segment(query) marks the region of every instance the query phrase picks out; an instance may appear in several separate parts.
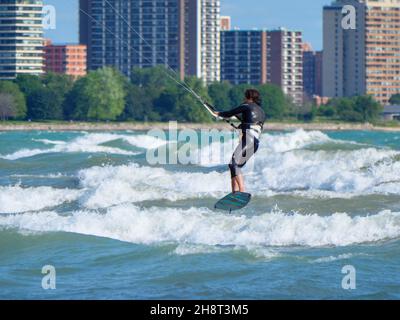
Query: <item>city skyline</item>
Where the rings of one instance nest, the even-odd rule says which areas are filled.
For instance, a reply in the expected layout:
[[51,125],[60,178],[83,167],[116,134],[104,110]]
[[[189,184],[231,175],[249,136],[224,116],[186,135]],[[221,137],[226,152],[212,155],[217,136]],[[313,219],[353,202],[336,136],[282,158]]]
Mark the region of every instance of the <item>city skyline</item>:
[[[280,27],[302,31],[305,42],[309,42],[315,50],[322,50],[322,10],[324,5],[330,4],[333,0],[306,0],[301,2],[292,0],[283,0],[278,3],[271,1],[263,1],[261,4],[259,0],[221,0],[221,14],[231,16],[232,18],[232,27],[237,27],[241,29],[274,29]],[[57,14],[57,28],[54,30],[46,30],[45,37],[49,38],[55,43],[79,43],[79,17],[78,0],[63,1],[59,0],[45,0],[44,3],[50,5],[55,5]],[[251,8],[251,14],[242,8]],[[287,10],[289,3],[291,10]],[[257,7],[260,10],[252,10]],[[308,11],[303,9],[308,7]],[[302,11],[301,15],[297,14]]]

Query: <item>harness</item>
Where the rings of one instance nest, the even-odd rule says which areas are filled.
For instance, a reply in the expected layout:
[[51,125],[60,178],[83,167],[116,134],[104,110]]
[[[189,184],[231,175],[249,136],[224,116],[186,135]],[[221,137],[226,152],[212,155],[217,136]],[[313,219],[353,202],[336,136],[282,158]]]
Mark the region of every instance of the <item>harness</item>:
[[[216,117],[222,120],[231,125],[234,129],[239,130],[248,130],[250,134],[254,137],[258,139],[259,139],[262,133],[264,126],[264,122],[250,123],[241,123],[239,126],[235,124],[229,119],[222,118],[220,117]],[[208,111],[214,116],[216,111],[214,107],[208,103],[204,102],[203,104]],[[238,121],[242,120],[236,116],[235,117]]]
[[248,131],[254,137],[258,139],[259,139],[263,131],[264,125],[264,123],[262,122],[259,122],[255,123],[243,123],[237,128],[239,129]]

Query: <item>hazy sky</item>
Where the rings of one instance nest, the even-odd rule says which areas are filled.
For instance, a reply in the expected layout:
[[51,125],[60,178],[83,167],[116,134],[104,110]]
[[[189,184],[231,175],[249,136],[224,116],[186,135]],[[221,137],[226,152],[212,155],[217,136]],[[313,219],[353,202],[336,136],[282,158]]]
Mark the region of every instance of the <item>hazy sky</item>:
[[[283,27],[303,31],[304,36],[304,40],[311,43],[315,49],[321,49],[322,45],[322,9],[323,5],[330,4],[332,0],[268,0],[221,0],[221,15],[231,15],[233,25],[242,29],[263,28],[272,28]],[[78,0],[44,0],[45,4],[50,4],[55,6],[57,15],[57,26],[56,30],[47,31],[45,36],[57,43],[66,42],[78,42]]]

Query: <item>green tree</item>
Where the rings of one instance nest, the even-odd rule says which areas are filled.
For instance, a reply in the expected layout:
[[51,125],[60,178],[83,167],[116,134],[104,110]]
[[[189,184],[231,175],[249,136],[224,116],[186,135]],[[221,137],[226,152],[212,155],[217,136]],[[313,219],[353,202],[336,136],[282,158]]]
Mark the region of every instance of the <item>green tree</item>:
[[340,120],[352,122],[362,122],[363,118],[361,114],[354,109],[354,104],[352,99],[350,98],[342,98],[338,99],[332,99],[329,104],[330,105],[334,108],[335,108],[337,113]]
[[[92,99],[88,111],[87,118],[93,120],[115,120],[124,111],[125,99],[124,80],[122,75],[114,69],[108,68],[103,68],[96,71],[93,77],[93,81],[89,84],[92,90],[90,92]],[[95,97],[93,97],[94,93]]]
[[163,66],[158,66],[151,68],[134,68],[131,77],[131,83],[140,87],[146,90],[146,93],[149,98],[154,101],[169,87],[180,87],[180,80],[176,79],[176,75],[167,69]]
[[7,118],[15,117],[16,111],[14,99],[11,94],[5,93],[0,93],[0,120],[4,121],[9,119]]
[[[201,105],[200,101],[186,90],[181,87],[171,85],[166,88],[154,102],[154,110],[159,113],[162,121],[166,121],[175,120],[183,122],[209,122],[213,119],[206,109]],[[187,84],[205,100],[210,102],[210,97],[208,96],[207,89],[204,85],[202,80],[191,77],[185,80]]]
[[133,108],[133,98],[138,102],[143,104],[145,110],[141,111],[141,107],[136,104],[136,118],[140,115],[140,119],[147,119],[151,121],[166,121],[176,119],[176,104],[178,100],[178,94],[180,89],[184,90],[182,86],[174,73],[162,66],[158,66],[151,68],[134,68],[131,77],[131,85],[138,87],[143,95],[143,97],[139,97],[133,93],[130,96],[128,93],[127,106],[132,112]]
[[67,99],[66,103],[70,105],[70,109],[66,109],[66,114],[73,119],[84,120],[115,120],[121,115],[124,110],[125,104],[125,81],[122,75],[112,68],[102,68],[90,73],[76,82]]
[[147,90],[136,85],[128,84],[126,89],[127,95],[125,101],[125,108],[123,113],[120,118],[123,120],[149,121],[159,121],[160,117],[153,109],[153,102],[151,98],[147,93]]
[[352,98],[348,98],[332,99],[329,103],[327,107],[333,108],[336,112],[340,120],[354,122],[372,122],[378,119],[382,110],[382,106],[377,102],[370,96],[357,96]]
[[[180,121],[195,122],[210,122],[213,118],[209,113],[201,104],[198,99],[188,92],[181,87],[179,91],[180,92],[177,105],[177,112],[180,116],[182,120]],[[202,80],[195,77],[188,77],[185,81],[190,88],[206,101],[210,101],[207,88]]]
[[84,94],[84,92],[88,86],[89,81],[87,75],[77,80],[74,84],[72,88],[66,96],[63,106],[64,115],[65,119],[71,120],[72,119],[82,120],[86,120],[89,106],[89,100],[90,98],[88,94]]
[[169,85],[175,81],[170,78],[176,78],[176,74],[166,68],[166,67],[160,65],[155,67],[149,68],[134,68],[131,77],[131,83],[138,86],[147,87],[159,88],[161,89]]
[[0,81],[0,93],[8,94],[12,96],[13,98],[14,111],[12,116],[9,117],[19,120],[25,119],[27,111],[26,100],[26,99],[24,95],[21,91],[18,85],[10,81]]
[[17,76],[17,77],[14,81],[19,87],[22,92],[24,93],[26,98],[28,98],[30,94],[36,91],[41,89],[44,86],[39,76],[25,74],[21,74]]
[[359,113],[360,113],[363,122],[372,122],[378,119],[380,115],[383,110],[382,106],[370,96],[357,96],[359,97],[354,97],[353,100],[354,110]]
[[58,104],[57,109],[64,109],[64,104],[66,97],[71,90],[74,84],[73,77],[63,74],[54,73],[50,72],[45,75],[42,79],[43,85],[47,88],[53,93],[56,100],[55,104]]
[[258,87],[258,89],[260,92],[262,100],[262,106],[266,114],[267,118],[278,119],[282,119],[286,114],[288,109],[287,102],[285,95],[281,89],[281,88],[275,85],[271,84],[265,84]]
[[225,81],[223,82],[215,82],[209,85],[208,88],[208,96],[209,94],[211,100],[210,103],[212,103],[218,110],[222,110],[224,111],[234,107],[231,103],[230,94],[230,90],[232,89],[232,85],[229,82]]
[[51,90],[47,88],[42,88],[31,93],[28,98],[28,118],[35,120],[54,120],[62,118],[62,109],[61,105],[57,103],[55,93]]
[[318,108],[317,115],[322,117],[333,118],[337,116],[336,109],[331,105],[323,105]]
[[159,97],[154,100],[154,110],[159,116],[161,121],[168,121],[175,120],[179,121],[183,119],[182,118],[178,111],[178,105],[180,97],[179,96],[179,89],[175,87],[171,86],[172,87],[167,88],[161,93]]
[[297,118],[298,120],[307,121],[313,121],[315,118],[317,114],[317,109],[315,105],[309,100],[303,102],[302,105],[296,107],[297,113]]
[[390,98],[389,103],[392,105],[400,105],[400,94],[395,94]]
[[72,77],[63,74],[51,73],[47,73],[42,79],[44,86],[52,92],[54,96],[53,106],[56,111],[57,118],[54,119],[60,119],[64,118],[64,113],[65,113],[64,109],[68,109],[68,106],[65,105],[67,95],[71,90],[73,86],[73,81]]

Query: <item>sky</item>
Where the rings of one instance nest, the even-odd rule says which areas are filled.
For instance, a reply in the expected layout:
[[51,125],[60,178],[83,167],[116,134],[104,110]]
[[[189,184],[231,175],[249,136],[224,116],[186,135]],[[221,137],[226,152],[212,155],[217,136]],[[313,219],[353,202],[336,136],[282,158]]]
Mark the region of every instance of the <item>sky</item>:
[[[221,15],[228,15],[232,17],[232,26],[242,29],[264,28],[271,29],[281,27],[289,29],[302,31],[304,41],[311,43],[314,49],[318,50],[322,49],[322,9],[324,5],[330,4],[332,0],[267,0],[221,0]],[[77,43],[79,40],[78,32],[79,28],[78,21],[79,12],[78,5],[78,0],[44,0],[45,4],[54,6],[56,10],[56,30],[47,30],[45,36],[51,39],[55,43]]]

